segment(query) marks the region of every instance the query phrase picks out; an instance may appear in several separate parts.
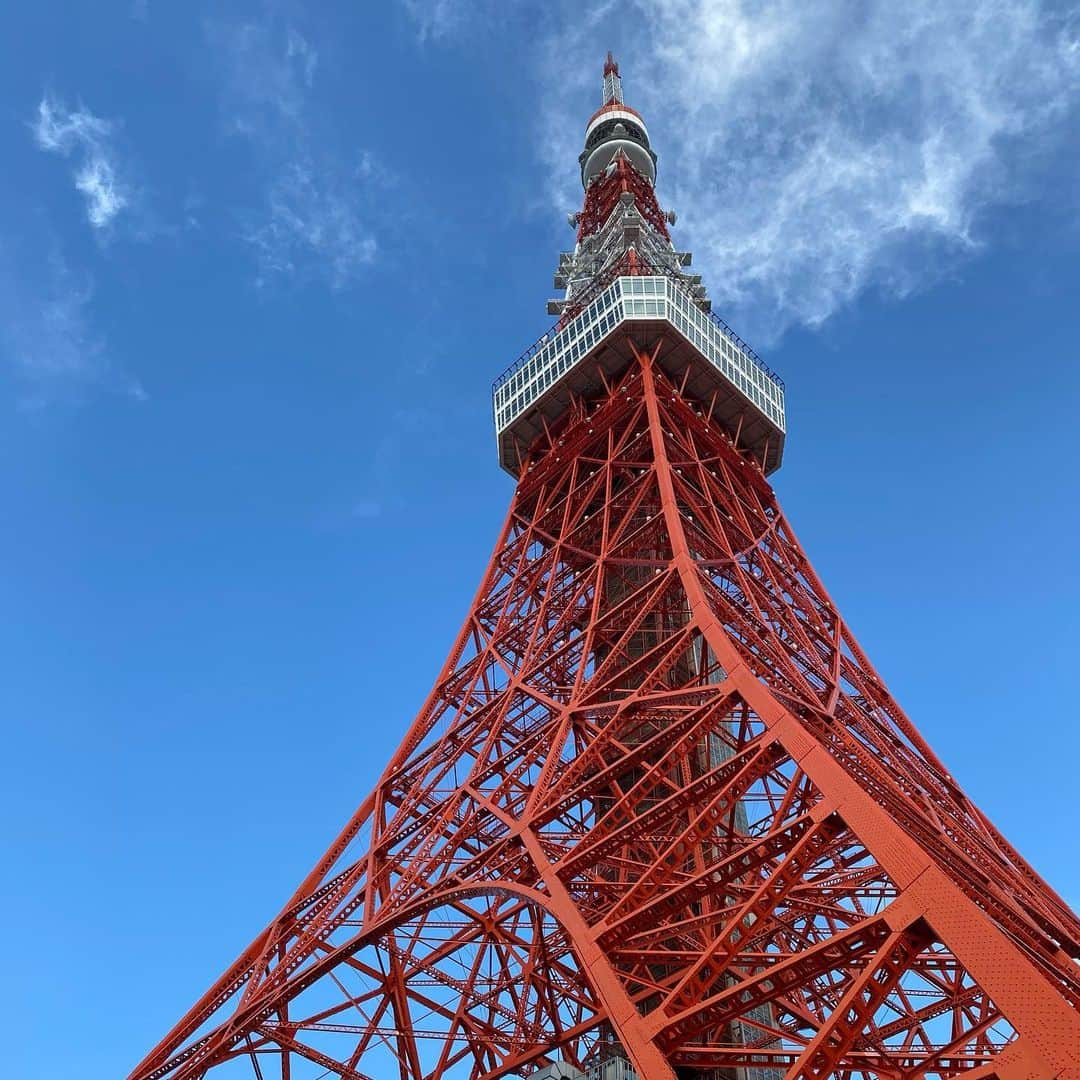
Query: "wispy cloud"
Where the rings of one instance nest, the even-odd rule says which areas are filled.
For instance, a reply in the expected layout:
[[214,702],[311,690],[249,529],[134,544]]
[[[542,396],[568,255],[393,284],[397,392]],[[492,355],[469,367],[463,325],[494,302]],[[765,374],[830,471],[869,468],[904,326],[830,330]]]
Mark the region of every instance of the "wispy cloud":
[[126,372],[110,355],[105,336],[98,327],[95,312],[95,284],[92,276],[73,267],[56,243],[42,242],[41,236],[21,241],[8,236],[0,251],[0,363],[10,376],[17,409],[33,411],[61,403],[78,401],[89,389],[102,390],[142,404],[149,396],[140,381]]
[[262,203],[257,211],[245,214],[242,234],[258,263],[257,283],[264,286],[276,279],[320,277],[335,289],[348,285],[376,255],[377,242],[371,218],[364,212],[382,175],[369,155],[352,156],[339,152],[311,100],[319,65],[318,52],[295,27],[264,21],[232,23],[213,22],[207,25],[207,39],[219,61],[222,74],[221,107],[225,131],[248,141],[264,177]]
[[102,368],[104,355],[103,342],[92,328],[88,312],[93,293],[91,278],[77,276],[61,256],[54,253],[49,259],[41,280],[34,282],[17,282],[5,273],[4,292],[7,310],[4,321],[7,350],[18,374],[31,389],[31,396],[39,397],[58,380],[83,380],[96,378]]
[[84,197],[88,221],[97,230],[107,229],[119,213],[129,205],[130,194],[118,174],[115,151],[111,143],[112,124],[83,107],[72,110],[46,94],[39,103],[36,116],[31,126],[34,139],[42,150],[76,160],[77,164],[73,177],[76,188]]
[[919,0],[903,4],[839,2],[824,7],[785,0],[765,7],[680,0],[654,0],[643,7],[656,45],[655,54],[634,57],[628,73],[641,90],[666,158],[670,199],[681,211],[689,241],[702,251],[717,304],[749,322],[754,332],[766,336],[792,322],[817,325],[868,287],[877,286],[902,294],[935,278],[953,255],[980,243],[979,216],[986,208],[1014,196],[1023,182],[1023,157],[1077,99],[1080,58],[1068,51],[1066,37],[1035,0],[984,0],[960,5]]
[[302,271],[307,258],[317,258],[322,275],[335,289],[349,283],[363,267],[374,259],[377,247],[375,239],[358,216],[352,204],[353,191],[329,188],[325,179],[314,174],[311,162],[302,160],[290,164],[271,184],[267,197],[268,216],[246,232],[245,237],[257,254],[262,275],[290,275]]
[[[681,214],[677,241],[693,249],[719,309],[759,339],[773,337],[794,323],[815,326],[871,287],[901,294],[928,284],[985,241],[981,227],[987,208],[1034,193],[1034,159],[1066,129],[1062,121],[1080,99],[1080,32],[1041,0],[972,0],[964,4],[925,0],[854,0],[749,2],[745,0],[558,0],[546,5],[533,65],[544,113],[542,147],[555,200],[563,210],[581,205],[575,165],[584,119],[599,100],[599,65],[606,47],[616,48],[630,101],[644,112],[660,156],[659,194]],[[449,33],[462,45],[482,38],[488,0],[456,3],[450,22],[439,17],[440,6],[402,0],[422,31]]]
[[403,8],[416,25],[419,36],[422,41],[446,37],[461,27],[468,18],[470,5],[459,0],[401,0]]
[[73,270],[64,256],[55,249],[42,260],[35,252],[21,251],[17,260],[9,248],[0,260],[0,356],[13,378],[16,407],[29,412],[58,402],[76,400],[87,388],[97,387],[144,403],[149,396],[141,383],[110,363],[105,338],[95,327],[93,315],[94,283],[90,275]]

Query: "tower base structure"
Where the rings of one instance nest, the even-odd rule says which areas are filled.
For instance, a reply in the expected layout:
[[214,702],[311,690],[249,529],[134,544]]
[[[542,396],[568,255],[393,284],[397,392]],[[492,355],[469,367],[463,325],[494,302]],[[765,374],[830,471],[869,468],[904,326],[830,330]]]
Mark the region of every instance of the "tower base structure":
[[440,680],[377,787],[286,907],[132,1078],[197,1077],[216,1065],[272,1077],[466,1076],[476,1080],[565,1068],[585,1072],[605,1032],[615,1036],[638,1080],[708,1077],[1080,1077],[1080,929],[1074,916],[973,806],[898,707],[848,631],[789,527],[759,465],[665,372],[662,335],[647,348],[627,339],[632,361],[595,400],[574,400],[563,427],[529,456],[490,566]]

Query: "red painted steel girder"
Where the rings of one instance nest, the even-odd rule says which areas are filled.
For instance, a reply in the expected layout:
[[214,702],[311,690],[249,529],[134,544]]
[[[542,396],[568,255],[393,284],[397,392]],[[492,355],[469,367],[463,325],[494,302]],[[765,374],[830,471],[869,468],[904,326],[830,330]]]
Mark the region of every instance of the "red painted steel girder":
[[[578,220],[577,237],[579,241],[600,231],[609,219],[622,195],[628,193],[634,196],[635,205],[651,228],[666,240],[670,240],[667,223],[657,200],[653,186],[631,163],[625,155],[617,154],[608,169],[597,176],[586,189],[583,209]],[[620,104],[618,108],[626,108]]]
[[759,1069],[758,1077],[1080,1077],[1080,922],[970,802],[890,696],[823,589],[758,466],[657,368],[661,339],[595,401],[573,403],[570,421],[530,453],[488,570],[435,688],[373,792],[279,915],[134,1072],[131,1080],[250,1074],[261,1080],[312,1076],[494,1079],[562,1058],[580,1065],[602,1031],[613,1033],[642,1079],[735,1075],[715,1070]]

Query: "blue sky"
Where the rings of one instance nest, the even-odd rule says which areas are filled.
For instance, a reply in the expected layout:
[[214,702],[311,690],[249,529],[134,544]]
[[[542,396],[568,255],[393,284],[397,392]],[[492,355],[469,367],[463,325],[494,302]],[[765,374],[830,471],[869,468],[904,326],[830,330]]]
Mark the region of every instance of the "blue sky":
[[608,47],[621,59],[628,100],[645,112],[660,159],[659,188],[723,315],[787,380],[790,439],[776,488],[815,565],[891,687],[969,793],[1074,906],[1080,902],[1075,779],[1080,742],[1075,703],[1080,592],[1076,563],[1080,204],[1077,167],[1080,29],[1075,10],[1026,0],[805,5],[662,0],[616,3],[180,3],[149,0],[72,4],[44,0],[9,12],[0,65],[0,478],[4,765],[7,1070],[26,1077],[123,1075],[274,912],[373,782],[435,676],[482,573],[512,488],[495,463],[489,382],[546,328],[551,275],[577,201],[576,154]]

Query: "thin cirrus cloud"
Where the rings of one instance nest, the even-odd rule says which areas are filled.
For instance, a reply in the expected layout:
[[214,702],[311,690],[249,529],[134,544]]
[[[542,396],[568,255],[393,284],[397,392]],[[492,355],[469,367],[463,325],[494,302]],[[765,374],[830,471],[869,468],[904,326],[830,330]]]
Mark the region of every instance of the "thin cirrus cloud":
[[141,383],[111,363],[104,339],[93,319],[94,284],[91,276],[73,267],[55,245],[21,243],[0,252],[0,355],[13,373],[17,408],[27,413],[62,401],[76,399],[89,387],[101,388],[142,403],[148,396]]
[[[316,175],[311,160],[301,159],[288,164],[270,185],[266,198],[267,216],[246,232],[245,239],[256,253],[263,279],[269,275],[292,275],[303,271],[312,260],[333,288],[342,288],[375,257],[377,245],[374,237],[353,207],[349,188],[333,186],[341,180]],[[355,174],[359,178],[363,172],[362,161]]]
[[[62,401],[78,400],[89,387],[102,388],[140,402],[147,400],[145,388],[110,359],[104,336],[94,324],[94,276],[68,260],[55,236],[30,227],[25,235],[8,236],[5,257],[0,259],[0,355],[13,373],[17,408],[31,412]],[[108,237],[119,215],[133,206],[132,186],[121,176],[113,123],[82,106],[70,108],[47,92],[41,99],[29,127],[34,143],[43,151],[72,161],[74,187],[83,199],[86,218],[95,233]]]
[[294,28],[263,20],[256,22],[211,22],[206,25],[206,38],[218,63],[221,78],[220,102],[224,131],[248,142],[262,176],[258,207],[242,212],[242,236],[256,260],[258,286],[291,279],[319,278],[337,290],[352,282],[375,257],[378,246],[371,218],[365,215],[366,194],[380,176],[370,156],[339,154],[310,101],[319,65],[318,51]]
[[98,230],[107,229],[122,210],[130,204],[130,194],[118,174],[115,151],[111,143],[112,124],[83,107],[70,109],[46,94],[40,102],[31,128],[35,142],[42,150],[76,160],[76,166],[73,178],[76,189],[84,198],[87,218],[91,226]]
[[421,40],[438,39],[448,36],[458,29],[472,12],[468,10],[469,6],[456,0],[400,0],[408,16],[415,22]]
[[[925,0],[831,0],[816,4],[787,0],[764,4],[727,0],[559,0],[545,5],[533,55],[549,196],[563,210],[581,206],[575,164],[586,116],[599,104],[600,68],[606,48],[616,47],[630,103],[643,110],[660,157],[659,194],[680,213],[677,243],[692,247],[719,310],[757,340],[770,341],[792,325],[818,326],[870,288],[900,296],[929,284],[986,241],[980,225],[989,207],[1038,195],[1039,163],[1051,156],[1080,97],[1080,27],[1039,0],[971,0],[964,4]],[[473,0],[448,8],[400,0],[422,39],[439,38],[452,47],[475,47],[491,14],[491,0]]]
[[1062,133],[1064,116],[1077,105],[1080,66],[1075,37],[1035,0],[973,0],[965,5],[913,0],[904,4],[835,2],[825,7],[784,0],[764,8],[684,0],[658,0],[645,6],[656,50],[635,60],[628,72],[650,112],[668,164],[670,200],[681,212],[690,242],[699,248],[719,307],[746,321],[752,333],[768,340],[792,324],[819,325],[870,287],[900,296],[933,282],[957,257],[982,245],[981,217],[989,207],[1011,201],[1039,180],[1025,169],[1030,155]]
[[0,304],[5,348],[26,391],[20,402],[25,406],[45,401],[54,385],[96,378],[104,361],[103,345],[93,329],[88,313],[93,291],[91,279],[77,275],[62,256],[54,252],[36,266],[21,258],[17,264],[6,259],[0,265]]

